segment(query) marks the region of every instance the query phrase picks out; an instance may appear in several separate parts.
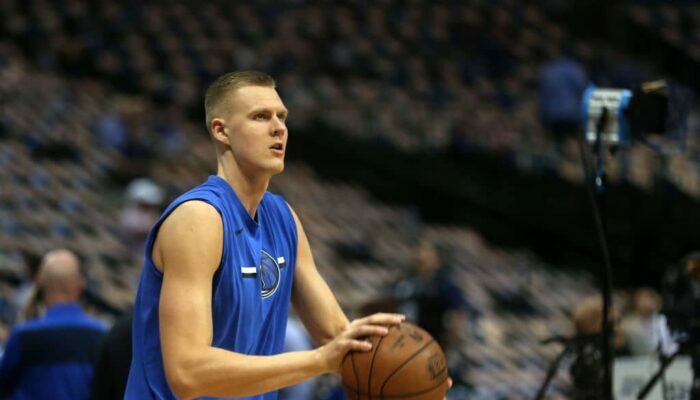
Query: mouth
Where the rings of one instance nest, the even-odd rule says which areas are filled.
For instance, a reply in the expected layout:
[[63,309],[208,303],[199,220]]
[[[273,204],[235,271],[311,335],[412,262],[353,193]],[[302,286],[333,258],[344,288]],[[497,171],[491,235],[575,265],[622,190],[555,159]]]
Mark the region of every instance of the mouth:
[[269,147],[272,151],[274,153],[278,155],[283,155],[284,153],[284,145],[281,143],[277,143]]

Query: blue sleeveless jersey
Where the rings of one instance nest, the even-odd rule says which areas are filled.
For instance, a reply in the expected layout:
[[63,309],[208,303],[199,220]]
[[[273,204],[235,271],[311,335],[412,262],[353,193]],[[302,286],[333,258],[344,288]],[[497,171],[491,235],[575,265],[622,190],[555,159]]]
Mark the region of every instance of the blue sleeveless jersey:
[[[155,236],[161,224],[175,208],[186,201],[199,200],[212,205],[222,217],[224,231],[222,260],[214,276],[212,300],[213,334],[212,346],[249,355],[271,355],[283,352],[283,348],[297,251],[297,232],[292,213],[283,198],[266,192],[257,210],[257,222],[251,218],[233,190],[227,182],[218,176],[210,176],[206,182],[177,198],[165,211],[148,236],[145,259],[135,303],[133,326],[133,356],[125,395],[125,399],[176,399],[165,378],[160,341],[158,308],[163,275],[154,265],[151,254]],[[277,391],[245,399],[277,400]]]

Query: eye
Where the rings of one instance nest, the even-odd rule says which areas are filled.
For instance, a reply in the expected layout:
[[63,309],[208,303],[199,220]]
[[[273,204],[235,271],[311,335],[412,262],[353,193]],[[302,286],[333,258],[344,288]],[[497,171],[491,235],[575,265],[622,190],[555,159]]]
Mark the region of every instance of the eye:
[[257,121],[264,121],[269,119],[269,114],[265,113],[257,113],[259,114],[255,114],[253,118]]
[[278,119],[284,122],[287,118],[287,114],[286,113],[282,113],[277,115]]

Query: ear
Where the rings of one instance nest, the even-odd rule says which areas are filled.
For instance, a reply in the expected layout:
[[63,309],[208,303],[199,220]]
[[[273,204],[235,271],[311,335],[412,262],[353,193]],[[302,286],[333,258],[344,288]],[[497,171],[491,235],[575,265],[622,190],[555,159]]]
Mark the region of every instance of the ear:
[[210,131],[213,138],[217,141],[222,143],[229,144],[229,131],[224,120],[220,118],[213,118],[210,124]]

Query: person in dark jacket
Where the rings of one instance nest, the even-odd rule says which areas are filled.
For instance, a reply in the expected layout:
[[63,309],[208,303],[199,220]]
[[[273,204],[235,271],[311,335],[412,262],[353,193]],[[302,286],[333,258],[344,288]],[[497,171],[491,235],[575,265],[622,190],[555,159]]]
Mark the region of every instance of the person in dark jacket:
[[93,400],[123,400],[128,377],[132,356],[132,330],[133,313],[129,312],[128,314],[118,319],[106,335],[100,349],[94,375],[93,383],[90,398]]
[[80,271],[79,258],[73,253],[64,249],[49,251],[44,257],[41,264],[37,282],[46,310],[43,316],[13,327],[0,366],[0,397],[12,399],[36,399],[75,400],[88,399],[93,376],[94,360],[106,327],[99,321],[84,312],[78,302],[85,287],[85,280]]

